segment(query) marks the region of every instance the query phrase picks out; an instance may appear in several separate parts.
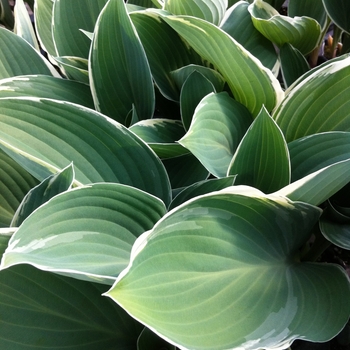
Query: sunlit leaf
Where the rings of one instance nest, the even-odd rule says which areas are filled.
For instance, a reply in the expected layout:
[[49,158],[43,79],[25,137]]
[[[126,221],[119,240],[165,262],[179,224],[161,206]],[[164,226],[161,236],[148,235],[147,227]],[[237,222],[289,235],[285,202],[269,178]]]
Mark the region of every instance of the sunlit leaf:
[[88,61],[88,60],[83,58],[71,56],[64,56],[60,57],[54,57],[54,59],[64,74],[70,79],[85,83],[85,84],[89,84]]

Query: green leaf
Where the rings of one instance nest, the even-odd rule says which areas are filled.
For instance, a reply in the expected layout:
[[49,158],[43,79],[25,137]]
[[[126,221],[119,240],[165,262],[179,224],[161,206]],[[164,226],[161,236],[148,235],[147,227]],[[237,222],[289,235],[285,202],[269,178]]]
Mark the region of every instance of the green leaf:
[[161,6],[158,0],[128,0],[127,3],[131,5],[132,4],[146,8],[160,8]]
[[89,84],[88,61],[87,59],[71,56],[64,56],[60,57],[54,57],[55,61],[67,78],[81,82],[87,84]]
[[147,328],[145,327],[143,331],[141,333],[137,343],[137,350],[151,350],[149,349],[156,350],[176,350],[176,347],[171,345],[166,341]]
[[56,195],[70,189],[73,183],[74,179],[74,170],[72,164],[67,167],[61,171],[56,174],[50,176],[28,192],[17,209],[12,219],[11,223],[11,227],[19,227],[22,223],[33,211]]
[[56,51],[55,46],[52,35],[53,27],[51,24],[52,22],[52,17],[53,7],[55,0],[35,0],[34,5],[34,15],[36,31],[41,47],[51,56],[56,56]]
[[349,17],[350,9],[350,5],[349,1],[345,0],[339,0],[336,2],[328,0],[322,0],[324,6],[327,12],[327,13],[334,23],[343,30],[350,34],[350,21]]
[[343,98],[350,93],[350,57],[348,54],[345,59],[335,60],[314,71],[305,78],[296,82],[287,93],[285,98],[275,111],[273,117],[285,135],[287,143],[305,136],[328,131],[350,131],[350,126],[349,122],[350,114],[350,99]]
[[39,51],[39,45],[37,41],[33,26],[27,9],[23,1],[24,0],[16,0],[14,8],[15,23],[14,32],[19,36],[26,40],[32,47]]
[[72,1],[68,0],[61,0],[57,1],[54,1],[53,10],[53,22],[52,33],[57,57],[58,56],[75,56],[88,59],[91,42],[81,31],[81,29],[86,31],[93,32],[98,17],[101,11],[108,1],[106,0],[76,0]]
[[152,228],[157,221],[166,213],[165,205],[157,198],[135,188],[119,184],[112,184],[100,183],[68,191],[56,196],[31,214],[11,238],[8,248],[3,256],[1,264],[2,269],[18,264],[30,264],[43,270],[55,272],[80,279],[94,281],[106,284],[112,284],[117,276],[128,264],[133,243],[140,234]]
[[38,181],[35,179],[25,170],[11,158],[0,149],[0,228],[10,226],[14,214],[27,192],[32,188],[38,184]]
[[313,172],[321,169],[325,167],[336,163],[340,161],[350,159],[350,132],[343,132],[335,131],[333,132],[326,132],[312,135],[298,139],[289,143],[288,146],[290,154],[292,173],[292,181],[295,181]]
[[254,26],[248,9],[249,3],[245,1],[239,1],[227,11],[220,27],[223,30],[231,36],[247,50],[261,61],[263,65],[273,71],[278,67],[278,56],[272,42],[260,33]]
[[157,118],[141,121],[131,126],[129,129],[131,131],[141,138],[145,142],[146,142],[159,157],[164,159],[179,156],[188,153],[188,150],[176,142],[185,134],[185,130],[181,121]]
[[242,186],[234,187],[225,190],[195,198],[170,212],[159,221],[152,230],[139,237],[134,246],[129,266],[118,278],[113,286],[106,294],[124,308],[135,318],[178,347],[190,349],[228,349],[237,348],[254,350],[264,348],[284,348],[297,338],[318,342],[329,340],[340,331],[348,319],[350,309],[349,284],[345,271],[336,265],[298,262],[296,255],[301,244],[308,240],[311,228],[318,220],[321,210],[302,202],[292,202],[283,197],[267,196],[255,189]]
[[316,20],[320,24],[323,29],[327,21],[327,14],[323,5],[322,0],[311,0],[305,1],[293,0],[289,0],[288,9],[288,14],[290,17],[301,16],[307,16],[312,18]]
[[187,187],[180,192],[172,201],[169,207],[169,210],[174,208],[187,201],[188,200],[201,195],[216,191],[218,191],[230,186],[233,186],[236,176],[228,176],[228,177],[217,179],[209,179],[198,182],[192,185]]
[[211,93],[217,92],[214,86],[204,75],[197,71],[194,71],[185,81],[182,87],[180,97],[180,103],[181,119],[184,126],[187,131],[190,127],[196,108],[202,99],[207,95]]
[[144,142],[120,124],[90,109],[66,102],[45,99],[27,98],[8,98],[0,100],[0,146],[41,181],[50,175],[64,168],[73,161],[75,169],[77,181],[85,184],[97,182],[115,182],[134,186],[161,198],[168,205],[170,201],[170,190],[169,181],[165,170],[161,162]]
[[14,26],[14,19],[12,11],[10,7],[9,2],[8,0],[0,0],[0,23],[5,25],[5,27],[12,30]]
[[293,84],[298,78],[304,74],[309,71],[310,67],[307,61],[300,51],[299,51],[289,44],[287,43],[282,45],[279,52],[280,56],[281,66],[281,71],[284,83],[286,88]]
[[190,64],[201,64],[202,60],[179,36],[171,27],[166,24],[162,18],[161,12],[153,10],[131,13],[130,17],[135,26],[144,48],[149,62],[153,78],[161,93],[167,98],[174,101],[179,101],[180,89],[175,82],[171,72]]
[[202,0],[198,1],[194,0],[166,0],[164,4],[164,9],[175,15],[187,15],[202,19],[214,24],[219,25],[225,13],[228,4],[227,0]]
[[20,37],[6,29],[0,27],[0,79],[22,75],[41,74],[48,75],[52,75],[48,66],[44,59],[30,44]]
[[302,201],[314,205],[320,205],[342,188],[350,181],[350,159],[336,162],[324,167],[309,174],[279,190],[275,194],[287,197],[294,201]]
[[124,124],[127,116],[134,104],[139,119],[148,119],[153,116],[155,101],[154,88],[150,69],[145,52],[135,29],[127,12],[124,2],[119,0],[110,0],[101,13],[96,25],[89,60],[90,83],[96,107],[101,112]]
[[290,161],[288,149],[282,132],[264,108],[263,108],[258,116],[249,128],[239,145],[233,157],[228,169],[228,174],[233,175],[237,173],[236,184],[241,185],[249,185],[257,188],[266,193],[271,193],[290,183]]
[[89,86],[81,83],[50,76],[36,75],[21,76],[0,80],[0,98],[9,97],[16,97],[27,96],[53,99],[66,101],[78,104],[90,108],[94,108],[92,97]]
[[100,295],[106,290],[105,286],[56,275],[38,270],[28,265],[13,267],[0,273],[0,312],[2,316],[0,331],[0,345],[1,349],[28,350],[42,348],[57,350],[66,349],[73,350],[89,350],[112,349],[118,344],[119,349],[131,350],[135,349],[138,337],[143,328],[122,309]]
[[214,65],[226,80],[236,100],[246,106],[255,117],[258,113],[264,104],[268,110],[272,110],[279,102],[284,95],[279,83],[270,70],[264,67],[261,62],[229,35],[214,25],[200,19],[188,16],[163,16],[164,20],[184,38],[202,58],[208,61]]
[[251,14],[254,25],[262,34],[277,45],[281,46],[286,43],[288,43],[292,45],[304,54],[311,52],[318,44],[321,34],[321,27],[319,23],[312,18],[304,16],[291,18],[287,16],[280,15],[279,12],[267,3],[262,0],[255,0],[253,4],[249,5],[248,9]]
[[197,107],[190,127],[185,136],[178,142],[192,152],[210,173],[217,177],[225,177],[227,173],[230,162],[241,140],[252,121],[252,117],[246,108],[238,102],[233,99],[226,92],[215,94],[210,94],[203,99]]
[[7,247],[12,234],[16,231],[17,228],[0,228],[0,256],[2,256],[5,251]]

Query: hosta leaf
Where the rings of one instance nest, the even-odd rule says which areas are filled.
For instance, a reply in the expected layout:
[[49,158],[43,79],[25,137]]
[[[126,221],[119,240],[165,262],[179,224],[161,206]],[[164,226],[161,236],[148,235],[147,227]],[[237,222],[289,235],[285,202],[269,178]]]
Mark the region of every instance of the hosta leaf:
[[140,336],[137,342],[137,350],[151,350],[149,349],[156,350],[176,350],[176,347],[168,343],[163,339],[147,328],[145,327]]
[[89,86],[81,83],[50,76],[36,75],[21,76],[0,80],[0,98],[7,97],[16,97],[27,96],[53,99],[66,101],[82,105],[89,108],[94,108],[94,106]]
[[213,64],[223,76],[227,82],[236,100],[246,106],[255,117],[258,113],[264,104],[268,110],[272,110],[279,102],[283,95],[283,93],[279,83],[270,70],[266,69],[258,60],[229,35],[214,25],[200,19],[188,16],[163,16],[164,20],[173,28],[206,60]]
[[284,196],[295,201],[302,201],[314,205],[319,205],[337,192],[350,181],[350,159],[336,162],[317,170],[295,181],[275,193],[278,195]]
[[35,179],[25,170],[11,158],[0,149],[0,227],[5,227],[10,226],[14,214],[27,192],[32,188],[38,184],[38,181]]
[[292,202],[283,197],[267,196],[255,189],[237,186],[225,190],[195,198],[170,212],[159,221],[152,230],[139,237],[134,246],[129,266],[118,278],[114,285],[106,294],[124,308],[134,317],[172,343],[183,349],[256,349],[288,346],[296,338],[314,341],[326,341],[338,333],[347,321],[350,309],[350,289],[346,273],[337,265],[296,262],[296,254],[300,245],[308,239],[311,228],[317,221],[321,211],[317,208],[301,202]]
[[66,76],[70,79],[85,83],[85,84],[89,84],[88,61],[87,59],[71,56],[64,56],[60,57],[54,57],[54,59],[60,68]]
[[227,0],[198,0],[200,1],[192,0],[166,0],[164,4],[164,9],[175,15],[187,15],[202,19],[214,24],[219,25],[223,17],[228,4]]
[[73,161],[75,169],[77,181],[84,184],[96,182],[118,182],[136,187],[158,196],[167,204],[170,200],[170,194],[169,181],[163,165],[151,150],[136,136],[120,124],[92,110],[71,103],[46,99],[23,98],[0,99],[0,133],[1,147],[23,165],[41,181],[50,175],[65,167]]
[[216,94],[210,94],[202,100],[196,109],[190,128],[186,134],[179,142],[182,145],[190,150],[194,154],[210,173],[217,177],[225,177],[233,155],[241,140],[252,121],[252,117],[245,107],[233,99],[225,92]]
[[12,219],[11,223],[11,227],[19,227],[22,223],[33,211],[56,195],[62,192],[66,191],[71,188],[74,178],[74,170],[72,164],[67,167],[61,171],[56,174],[50,176],[28,192],[17,209]]
[[55,0],[35,0],[34,5],[34,16],[36,31],[41,46],[48,54],[52,56],[56,56],[56,51],[53,39],[52,32],[53,28],[51,24],[52,22],[52,17],[53,7]]
[[34,212],[21,226],[11,238],[8,249],[3,256],[1,264],[2,269],[18,264],[27,263],[47,271],[52,271],[85,280],[97,281],[101,283],[112,284],[117,276],[128,264],[132,245],[138,236],[151,228],[166,212],[164,204],[158,199],[144,192],[125,185],[100,183],[66,192],[53,198]]
[[9,4],[8,0],[0,0],[0,23],[4,25],[8,28],[12,30],[14,26],[14,19],[12,11]]
[[292,171],[292,181],[298,180],[307,175],[322,168],[336,163],[340,161],[350,159],[350,132],[343,132],[335,131],[333,132],[328,132],[316,134],[301,138],[291,142],[288,145],[290,155]]
[[345,0],[339,0],[335,3],[334,1],[326,0],[322,0],[324,6],[329,16],[335,24],[343,30],[350,34],[350,21],[349,17],[350,9],[350,5],[349,1]]
[[120,349],[131,350],[136,348],[137,339],[143,328],[124,311],[106,298],[100,296],[106,290],[106,286],[69,278],[38,270],[28,265],[21,265],[0,272],[0,311],[1,315],[0,340],[0,347],[4,349],[28,350],[40,347],[55,350],[65,349],[70,350],[89,350],[112,349],[118,344]]
[[169,210],[174,208],[185,202],[190,199],[198,196],[223,189],[230,186],[233,186],[236,176],[228,176],[228,177],[217,179],[209,179],[198,182],[192,185],[187,187],[180,192],[172,201],[169,207]]
[[184,126],[187,131],[190,127],[195,110],[198,105],[203,98],[210,93],[217,92],[213,84],[203,75],[199,71],[194,71],[186,80],[183,85],[181,90],[180,99],[180,103],[181,119]]
[[181,121],[157,118],[153,119],[150,119],[138,122],[131,127],[129,129],[147,143],[160,158],[169,158],[188,153],[188,150],[176,142],[185,134],[185,131]]
[[25,5],[23,0],[16,0],[15,7],[14,6],[15,25],[14,32],[19,36],[26,40],[29,44],[39,51],[39,45],[37,41],[31,20],[29,16],[28,11]]
[[328,131],[350,131],[350,99],[345,98],[350,92],[350,56],[346,56],[346,58],[332,62],[315,71],[290,89],[285,98],[273,114],[273,117],[285,135],[287,142],[292,141],[305,136]]
[[260,33],[254,26],[248,9],[249,3],[245,1],[240,1],[227,11],[223,20],[219,27],[226,32],[262,62],[262,64],[271,70],[275,68],[278,61],[278,56],[272,42]]
[[12,234],[16,231],[17,228],[0,228],[0,256],[2,256],[6,249],[8,245],[9,239],[10,239]]
[[96,21],[101,11],[106,4],[108,0],[76,0],[72,1],[68,0],[60,0],[58,1],[54,1],[53,10],[53,25],[52,32],[57,56],[75,56],[83,58],[88,58],[91,42],[80,29],[82,29],[90,32],[94,31]]
[[283,78],[284,84],[286,88],[293,84],[298,78],[304,74],[309,71],[310,67],[307,61],[300,51],[296,49],[290,44],[286,43],[287,44],[282,45],[280,49],[281,72]]
[[315,19],[320,24],[322,28],[325,26],[327,19],[327,14],[323,5],[322,0],[311,0],[305,1],[293,0],[289,0],[288,9],[288,14],[290,17],[301,16],[307,16]]
[[153,116],[155,101],[154,89],[149,65],[142,45],[135,29],[126,10],[124,2],[119,0],[110,0],[102,12],[97,22],[94,34],[89,61],[90,81],[96,108],[103,113],[124,124],[125,124],[127,115],[134,105],[139,119],[147,119]]
[[277,45],[281,46],[286,43],[288,43],[292,45],[304,54],[311,52],[318,44],[321,34],[321,27],[319,23],[312,18],[304,16],[291,18],[291,17],[280,15],[277,10],[262,0],[255,0],[248,8],[251,14],[254,25],[262,34]]
[[0,79],[22,75],[39,74],[52,75],[50,70],[42,57],[30,44],[20,37],[6,29],[0,27]]
[[235,153],[229,166],[228,174],[233,175],[237,173],[236,184],[241,185],[249,185],[257,188],[266,193],[270,193],[290,184],[290,162],[288,149],[283,134],[276,124],[264,108],[263,108],[258,116],[250,127],[241,141]]
[[[280,10],[281,7],[285,1],[286,0],[266,0],[265,2],[269,4],[275,8],[276,10]],[[249,2],[253,2],[255,0],[249,0]]]
[[179,100],[180,89],[177,86],[171,73],[172,71],[191,64],[201,64],[202,62],[199,56],[192,51],[183,41],[176,32],[161,19],[161,13],[154,10],[131,13],[130,16],[140,38],[148,59],[154,80],[162,94],[167,98],[175,101]]
[[161,5],[160,5],[158,0],[128,0],[127,3],[131,5],[134,4],[138,6],[140,6],[146,8],[161,8]]

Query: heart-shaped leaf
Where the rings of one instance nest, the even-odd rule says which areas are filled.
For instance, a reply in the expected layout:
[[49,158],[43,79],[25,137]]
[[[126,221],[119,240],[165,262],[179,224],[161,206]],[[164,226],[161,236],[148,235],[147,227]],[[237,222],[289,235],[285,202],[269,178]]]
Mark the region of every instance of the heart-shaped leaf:
[[195,155],[211,174],[217,177],[225,177],[227,173],[229,165],[236,150],[241,140],[252,121],[252,117],[249,112],[244,106],[233,99],[226,93],[226,92],[215,94],[210,94],[204,98],[196,108],[190,128],[186,134],[179,142],[182,145],[187,148]]
[[3,256],[0,268],[4,269],[13,265],[26,263],[31,264],[43,270],[56,272],[84,280],[96,281],[107,284],[112,284],[117,276],[128,264],[132,245],[138,236],[151,228],[166,212],[164,204],[158,199],[144,192],[125,185],[100,183],[68,191],[56,196],[31,214],[11,238],[8,248]]
[[[264,348],[286,347],[297,338],[318,342],[328,340],[338,333],[347,321],[350,309],[350,288],[346,273],[337,265],[298,262],[298,248],[309,238],[309,232],[318,219],[321,211],[317,208],[301,202],[292,202],[283,197],[267,196],[255,189],[239,186],[234,186],[221,191],[195,198],[174,209],[161,219],[152,230],[139,237],[134,246],[129,266],[118,278],[114,285],[106,294],[127,310],[130,314],[169,341],[182,349],[229,349],[236,348],[253,350]],[[316,304],[314,299],[323,301]]]

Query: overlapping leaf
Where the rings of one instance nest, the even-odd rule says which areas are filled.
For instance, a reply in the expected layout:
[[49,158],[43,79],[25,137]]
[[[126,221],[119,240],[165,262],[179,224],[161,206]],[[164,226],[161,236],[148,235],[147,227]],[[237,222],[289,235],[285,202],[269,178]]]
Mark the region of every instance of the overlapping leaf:
[[63,56],[59,57],[54,57],[55,62],[60,68],[65,75],[70,79],[85,83],[85,84],[89,84],[89,83],[88,60],[83,58],[71,56]]
[[325,6],[327,13],[335,24],[343,30],[350,34],[350,18],[349,20],[350,5],[349,1],[345,0],[339,0],[335,3],[334,1],[328,0],[322,0],[324,6]]
[[97,111],[98,110],[123,124],[126,124],[128,115],[134,106],[139,119],[148,119],[153,116],[155,101],[154,89],[150,69],[145,52],[135,29],[127,12],[124,2],[119,0],[110,0],[99,16],[95,29],[89,60],[89,66],[90,82]]
[[33,213],[21,226],[12,237],[1,263],[2,269],[19,264],[27,263],[47,271],[53,271],[80,279],[94,281],[107,284],[112,284],[117,276],[128,264],[132,246],[137,237],[144,232],[152,228],[157,221],[165,214],[165,206],[160,200],[144,192],[125,185],[100,183],[66,192],[53,198]]
[[287,16],[280,15],[279,12],[267,3],[262,0],[255,0],[248,8],[251,14],[254,25],[261,33],[271,41],[280,46],[288,42],[304,54],[311,52],[318,44],[321,34],[321,26],[317,21],[310,17],[305,16],[292,18]]
[[0,328],[0,348],[5,349],[17,349],[28,350],[40,347],[55,350],[67,349],[72,350],[91,350],[112,349],[117,345],[126,350],[136,349],[137,340],[143,327],[129,316],[126,312],[106,298],[102,298],[101,294],[106,290],[106,286],[65,277],[42,271],[28,265],[20,265],[0,272],[0,311],[1,315]]
[[350,131],[350,99],[343,97],[349,95],[350,91],[350,56],[346,55],[345,57],[337,60],[331,61],[322,67],[314,71],[305,78],[302,77],[289,91],[285,98],[273,114],[273,117],[285,135],[287,142],[292,141],[305,136],[328,131]]
[[214,25],[200,19],[188,16],[163,16],[164,20],[173,28],[206,60],[213,64],[220,72],[227,82],[236,100],[246,106],[255,117],[258,113],[264,104],[268,110],[272,110],[279,102],[284,94],[279,83],[270,70],[266,68],[248,51],[229,35]]
[[[113,287],[107,294],[123,307],[134,317],[182,349],[257,349],[287,346],[298,337],[313,341],[325,341],[336,335],[347,321],[350,309],[349,295],[350,291],[347,276],[340,267],[333,265],[298,263],[296,255],[299,247],[309,236],[309,231],[318,219],[320,212],[318,208],[299,202],[292,202],[282,197],[267,196],[253,188],[235,187],[196,198],[171,211],[150,231],[139,237],[135,244],[129,266],[119,277]],[[315,303],[315,291],[322,302]]]
[[162,164],[153,152],[136,136],[120,124],[90,109],[66,102],[46,99],[26,98],[9,98],[0,100],[0,133],[1,147],[41,181],[50,175],[65,167],[73,161],[76,173],[76,180],[81,183],[106,182],[116,182],[134,186],[159,197],[167,204],[170,200],[170,189],[168,177]]
[[241,185],[249,185],[257,188],[266,193],[271,193],[289,184],[290,180],[290,162],[288,149],[283,134],[276,124],[264,108],[263,108],[258,116],[249,128],[239,145],[233,157],[228,169],[228,174],[233,175],[237,174],[236,184]]
[[202,100],[196,109],[190,128],[186,134],[179,142],[182,145],[187,148],[196,156],[209,172],[217,177],[225,177],[227,173],[232,158],[241,140],[252,121],[252,117],[245,107],[233,99],[225,92],[217,94],[210,94]]

